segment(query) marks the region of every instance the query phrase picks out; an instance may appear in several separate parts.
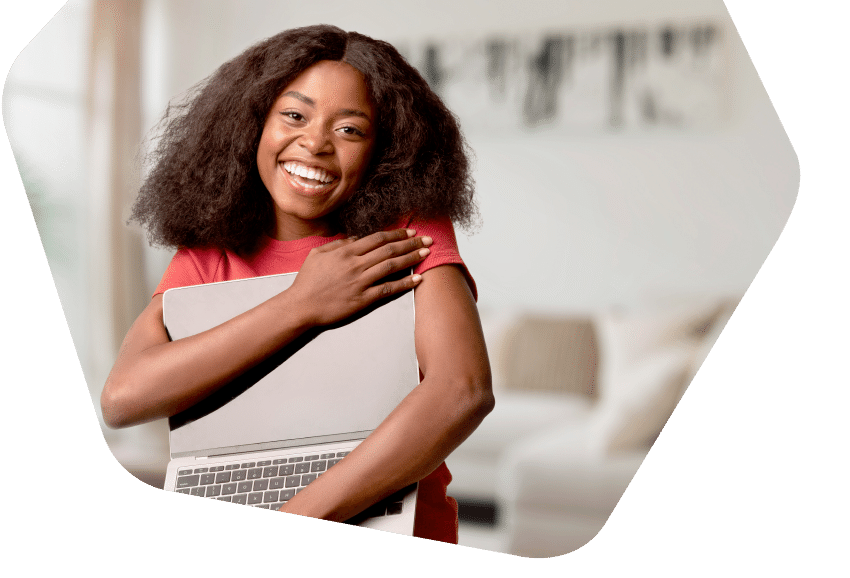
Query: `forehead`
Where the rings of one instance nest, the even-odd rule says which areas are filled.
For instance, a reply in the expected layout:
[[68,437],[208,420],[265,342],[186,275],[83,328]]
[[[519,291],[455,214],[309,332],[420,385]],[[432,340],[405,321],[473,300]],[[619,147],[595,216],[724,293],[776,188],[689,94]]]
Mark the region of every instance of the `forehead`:
[[298,76],[283,89],[279,98],[291,97],[299,95],[311,100],[314,106],[322,106],[348,108],[355,108],[371,114],[373,108],[368,88],[363,74],[350,65],[344,62],[328,61],[320,61],[301,72]]

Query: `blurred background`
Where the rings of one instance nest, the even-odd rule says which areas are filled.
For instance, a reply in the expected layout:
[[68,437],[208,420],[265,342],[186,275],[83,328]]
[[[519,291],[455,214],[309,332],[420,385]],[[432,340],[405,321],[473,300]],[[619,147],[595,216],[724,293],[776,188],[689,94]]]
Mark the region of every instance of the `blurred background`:
[[[479,287],[479,305],[494,369],[497,409],[448,461],[455,478],[448,491],[461,502],[461,544],[530,556],[553,556],[579,548],[598,532],[781,232],[795,200],[800,175],[795,155],[721,1],[710,0],[484,1],[412,3],[341,2],[301,5],[265,0],[74,0],[65,5],[18,57],[3,87],[3,117],[86,380],[99,417],[99,394],[126,330],[148,301],[172,253],[147,247],[143,232],[125,223],[143,171],[138,148],[170,102],[254,42],[286,28],[326,22],[394,43],[457,113],[473,152],[482,223],[474,235],[458,234],[461,252]],[[168,457],[167,425],[161,422],[104,434],[118,460],[143,482],[160,485]]]

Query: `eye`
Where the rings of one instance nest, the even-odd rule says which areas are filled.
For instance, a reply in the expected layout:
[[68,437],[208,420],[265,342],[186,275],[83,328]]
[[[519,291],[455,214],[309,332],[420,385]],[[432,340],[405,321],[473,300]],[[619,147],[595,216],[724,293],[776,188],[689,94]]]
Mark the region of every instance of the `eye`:
[[281,114],[286,117],[295,121],[301,121],[305,119],[302,114],[296,111],[281,111]]
[[338,128],[338,130],[344,134],[347,135],[365,137],[365,133],[356,127],[354,126],[349,125]]

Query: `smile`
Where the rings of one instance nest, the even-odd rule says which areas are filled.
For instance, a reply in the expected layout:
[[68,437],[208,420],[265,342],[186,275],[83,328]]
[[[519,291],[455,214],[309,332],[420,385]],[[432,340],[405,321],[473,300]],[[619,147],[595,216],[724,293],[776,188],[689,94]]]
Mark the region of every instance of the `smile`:
[[316,189],[323,188],[337,180],[336,176],[331,174],[325,170],[320,168],[310,168],[298,162],[292,161],[283,162],[283,167],[286,172],[293,177],[293,180],[303,187],[310,189]]

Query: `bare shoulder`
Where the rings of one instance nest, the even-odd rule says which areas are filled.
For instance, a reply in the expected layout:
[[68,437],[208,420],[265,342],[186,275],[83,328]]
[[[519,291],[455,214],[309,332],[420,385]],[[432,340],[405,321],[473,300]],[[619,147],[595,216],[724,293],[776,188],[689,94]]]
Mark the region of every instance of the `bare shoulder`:
[[458,265],[449,264],[437,266],[422,273],[422,282],[417,286],[415,295],[417,308],[423,302],[435,297],[448,297],[452,295],[463,300],[469,299],[474,305],[475,301],[471,290],[464,274]]
[[489,366],[477,308],[472,292],[461,269],[453,265],[442,265],[429,270],[422,274],[422,280],[415,290],[416,318],[416,337],[417,355],[423,373],[448,368],[447,362],[456,369],[465,366],[479,373],[485,370],[489,375]]

